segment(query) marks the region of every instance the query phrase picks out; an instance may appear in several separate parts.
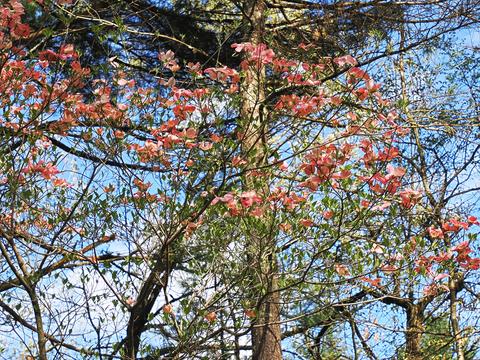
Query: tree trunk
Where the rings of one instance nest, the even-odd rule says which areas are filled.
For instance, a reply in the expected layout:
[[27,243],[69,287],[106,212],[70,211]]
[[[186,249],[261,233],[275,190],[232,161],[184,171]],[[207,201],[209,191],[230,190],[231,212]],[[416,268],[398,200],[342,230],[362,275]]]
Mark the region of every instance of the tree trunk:
[[423,359],[421,348],[421,340],[424,330],[423,321],[424,323],[423,313],[423,309],[418,305],[411,304],[407,310],[406,342],[406,358],[409,360],[418,360]]
[[465,360],[464,347],[464,342],[463,338],[461,334],[457,312],[457,293],[459,289],[459,282],[463,280],[457,279],[455,275],[449,279],[450,299],[450,321],[457,354],[457,360]]
[[162,251],[159,255],[160,259],[155,266],[143,284],[135,303],[130,310],[130,316],[127,328],[127,332],[124,345],[122,350],[122,360],[136,360],[142,334],[145,330],[145,326],[148,321],[148,316],[154,305],[161,291],[166,285],[169,273],[168,269],[172,266],[164,257],[167,257]]
[[[257,315],[252,325],[252,347],[253,351],[252,358],[256,360],[282,360],[280,318],[280,295],[278,291],[278,267],[275,252],[276,245],[274,236],[252,232],[248,244],[250,260],[252,267],[252,282],[255,288],[259,285],[261,292],[257,299]],[[244,127],[244,139],[242,144],[243,154],[252,167],[264,165],[266,156],[265,152],[266,146],[265,130],[266,126],[262,108],[265,97],[265,70],[251,67],[246,72],[245,78],[241,87],[242,101],[241,115]],[[251,27],[251,31],[245,40],[255,45],[263,42],[264,23],[266,10],[264,0],[245,0],[244,8],[247,19]],[[256,183],[251,177],[245,180],[245,186],[250,189],[255,188],[260,189],[265,197],[268,196],[268,185],[263,179]]]

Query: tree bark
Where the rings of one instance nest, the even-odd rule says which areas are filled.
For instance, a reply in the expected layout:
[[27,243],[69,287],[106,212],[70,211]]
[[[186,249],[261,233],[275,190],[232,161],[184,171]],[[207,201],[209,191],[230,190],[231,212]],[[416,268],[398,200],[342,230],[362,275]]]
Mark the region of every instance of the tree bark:
[[407,309],[407,315],[406,338],[406,358],[409,360],[419,360],[423,359],[421,347],[421,341],[424,330],[423,308],[419,305],[411,304]]
[[457,360],[465,360],[464,347],[464,340],[461,334],[457,312],[457,293],[459,289],[459,285],[462,279],[456,279],[456,276],[452,276],[449,280],[450,298],[450,321],[457,354]]
[[47,339],[44,332],[42,315],[39,301],[34,287],[28,288],[28,291],[34,312],[35,319],[37,331],[37,335],[38,339],[37,341],[39,350],[38,357],[39,360],[47,360],[47,352],[46,347],[47,343]]
[[168,274],[169,265],[164,253],[160,252],[160,258],[148,277],[143,284],[135,303],[130,310],[130,316],[127,328],[127,332],[122,353],[122,360],[136,360],[142,334],[148,321],[148,316],[152,309],[161,291],[166,285]]
[[[250,237],[248,246],[252,268],[252,282],[255,288],[258,284],[262,290],[260,295],[257,299],[257,315],[252,325],[252,359],[257,360],[267,359],[272,360],[282,360],[280,317],[280,295],[278,291],[278,267],[275,252],[275,236],[260,234],[253,232]],[[242,145],[243,153],[249,163],[255,167],[265,164],[266,153],[265,120],[262,106],[265,99],[265,70],[252,66],[246,72],[245,78],[241,87],[242,101],[241,115],[244,127],[244,139]],[[245,40],[255,45],[263,43],[263,37],[266,7],[263,0],[245,0],[244,5],[245,20],[249,22],[251,31]],[[245,181],[245,187],[260,189],[265,197],[268,193],[268,186],[265,181],[256,182],[248,177]]]

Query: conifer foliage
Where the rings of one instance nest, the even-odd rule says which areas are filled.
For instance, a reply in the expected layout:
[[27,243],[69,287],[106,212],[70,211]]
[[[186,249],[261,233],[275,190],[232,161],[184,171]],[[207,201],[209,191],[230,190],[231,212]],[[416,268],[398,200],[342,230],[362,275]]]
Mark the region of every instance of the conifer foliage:
[[[424,359],[428,325],[436,323],[428,316],[448,316],[447,343],[459,359],[469,358],[473,328],[459,321],[459,296],[466,292],[480,265],[476,233],[479,223],[473,214],[448,212],[436,198],[425,171],[406,147],[418,131],[400,102],[382,95],[383,87],[352,54],[312,57],[312,43],[295,43],[297,55],[270,47],[261,26],[268,3],[247,1],[251,19],[258,20],[247,41],[230,44],[230,65],[183,61],[172,50],[161,49],[155,54],[159,68],[140,80],[138,70],[109,57],[99,71],[84,60],[85,49],[65,41],[48,48],[31,46],[31,40],[41,36],[23,20],[48,9],[60,8],[67,17],[73,1],[12,0],[0,6],[0,306],[1,348],[1,356],[42,359],[64,358],[137,359],[224,359],[250,357],[255,359],[310,358],[379,358],[378,341],[367,333],[370,310],[392,304],[403,311],[402,343],[392,343],[390,351],[409,359]],[[477,150],[461,158],[466,165],[454,169],[457,180],[473,163]],[[341,334],[350,334],[352,341],[334,339]],[[430,161],[419,151],[420,162]],[[398,316],[387,310],[386,319]],[[326,350],[327,340],[336,345]]]

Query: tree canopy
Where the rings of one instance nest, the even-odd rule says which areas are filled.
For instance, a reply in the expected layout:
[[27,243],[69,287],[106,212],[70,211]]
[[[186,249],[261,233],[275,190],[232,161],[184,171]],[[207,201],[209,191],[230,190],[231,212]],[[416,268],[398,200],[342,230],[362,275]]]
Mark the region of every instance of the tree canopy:
[[301,0],[183,1],[11,0],[0,5],[0,309],[0,357],[32,359],[428,359],[478,359],[478,306],[480,258],[478,240],[479,141],[478,1],[305,1]]

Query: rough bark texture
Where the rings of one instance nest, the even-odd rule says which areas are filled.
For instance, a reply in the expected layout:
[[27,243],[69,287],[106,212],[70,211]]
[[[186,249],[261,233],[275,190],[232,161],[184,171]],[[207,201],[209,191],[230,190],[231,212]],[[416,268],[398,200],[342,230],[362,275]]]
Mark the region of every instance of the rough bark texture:
[[[253,359],[268,359],[275,360],[282,359],[281,340],[281,331],[279,321],[280,319],[279,292],[275,292],[278,288],[278,283],[276,275],[271,273],[266,273],[264,279],[268,281],[267,293],[260,306],[257,319],[254,325],[252,332]],[[270,279],[267,278],[270,274]]]
[[406,340],[406,356],[408,360],[418,360],[423,359],[421,348],[421,341],[424,330],[423,308],[418,305],[411,304],[407,310],[407,317]]
[[[253,360],[261,359],[276,360],[282,359],[280,319],[280,296],[278,289],[277,261],[274,253],[275,245],[275,238],[260,234],[252,233],[249,242],[250,253],[254,254],[251,260],[253,275],[254,286],[262,289],[262,294],[257,300],[257,316],[253,324],[252,333],[252,356]],[[264,130],[266,126],[262,106],[265,99],[265,71],[261,69],[250,68],[247,73],[241,89],[242,95],[242,116],[245,126],[245,134],[242,146],[244,154],[253,167],[264,164],[266,142]],[[261,0],[245,0],[244,5],[246,19],[249,23],[251,31],[246,41],[256,44],[263,43],[263,38],[266,4]],[[247,179],[245,185],[261,189],[264,196],[268,194],[268,185],[256,183],[252,180]]]

